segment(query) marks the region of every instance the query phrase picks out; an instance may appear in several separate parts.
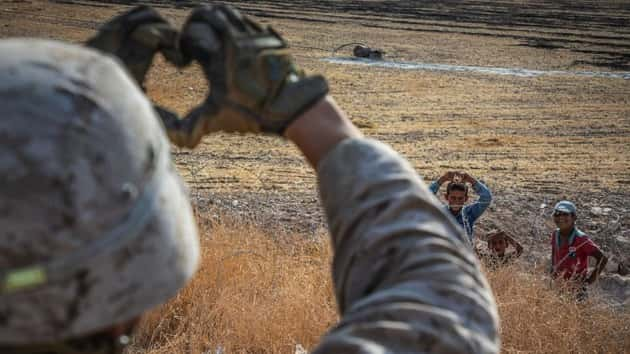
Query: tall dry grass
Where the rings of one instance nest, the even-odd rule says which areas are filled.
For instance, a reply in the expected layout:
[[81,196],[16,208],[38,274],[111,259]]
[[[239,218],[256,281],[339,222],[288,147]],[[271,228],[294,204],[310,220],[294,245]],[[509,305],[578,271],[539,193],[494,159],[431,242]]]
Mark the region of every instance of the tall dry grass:
[[[206,222],[202,227],[202,265],[192,282],[167,304],[148,314],[140,325],[129,353],[216,353],[219,349],[225,353],[294,353],[297,343],[311,350],[324,334],[337,320],[329,270],[330,254],[325,235],[320,240],[307,240],[301,235],[263,230],[249,224],[232,220],[219,223]],[[630,313],[618,313],[594,303],[576,304],[572,298],[550,289],[547,283],[535,273],[512,266],[487,274],[497,300],[501,319],[502,352],[510,353],[621,353],[630,351]]]
[[252,225],[236,220],[223,220],[220,224],[205,222],[201,226],[202,264],[190,284],[180,292],[176,298],[146,316],[138,329],[129,353],[197,353],[222,351],[226,353],[294,353],[296,344],[313,347],[325,331],[337,321],[336,310],[330,277],[329,265],[330,253],[328,246],[324,241],[306,240],[303,236],[290,234],[285,231],[264,232]]
[[516,265],[493,271],[485,272],[492,288],[498,306],[501,324],[502,353],[630,353],[630,313],[617,311],[592,296],[584,303],[575,302],[575,293],[551,283],[540,275],[545,273],[542,269],[529,270]]

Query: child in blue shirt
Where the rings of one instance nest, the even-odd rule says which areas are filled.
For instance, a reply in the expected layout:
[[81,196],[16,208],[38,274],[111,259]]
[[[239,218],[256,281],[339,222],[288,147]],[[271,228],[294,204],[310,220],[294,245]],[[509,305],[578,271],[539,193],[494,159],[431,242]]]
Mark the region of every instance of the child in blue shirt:
[[[474,240],[474,224],[489,206],[492,199],[492,195],[489,189],[482,183],[473,177],[466,173],[449,171],[431,184],[428,188],[435,194],[437,194],[441,185],[448,181],[447,190],[444,196],[447,202],[445,206],[447,210],[451,213],[458,223],[462,226],[472,245]],[[474,190],[479,196],[478,200],[473,203],[465,205],[468,200],[468,187],[467,183],[471,185]]]

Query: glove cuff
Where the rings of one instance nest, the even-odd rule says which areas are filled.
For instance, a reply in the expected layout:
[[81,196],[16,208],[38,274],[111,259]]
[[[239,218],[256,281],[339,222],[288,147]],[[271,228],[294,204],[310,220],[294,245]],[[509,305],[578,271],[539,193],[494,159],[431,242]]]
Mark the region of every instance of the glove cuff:
[[300,79],[299,81],[286,84],[272,104],[267,114],[272,119],[264,120],[262,130],[280,135],[284,135],[286,128],[295,120],[311,108],[324,97],[328,94],[329,88],[326,79],[322,76],[318,75]]

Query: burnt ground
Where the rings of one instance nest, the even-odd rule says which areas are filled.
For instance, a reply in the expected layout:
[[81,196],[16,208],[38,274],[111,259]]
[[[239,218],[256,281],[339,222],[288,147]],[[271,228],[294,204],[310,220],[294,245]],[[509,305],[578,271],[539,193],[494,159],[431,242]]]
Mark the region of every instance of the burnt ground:
[[[299,1],[228,1],[243,12],[279,30],[288,39],[297,62],[308,72],[321,72],[328,78],[333,96],[368,136],[383,140],[402,153],[429,180],[448,170],[465,170],[486,182],[495,195],[494,203],[478,224],[477,235],[499,226],[515,235],[526,246],[526,264],[543,264],[548,257],[549,209],[558,199],[573,199],[580,208],[579,224],[613,259],[610,269],[630,254],[630,161],[630,80],[557,75],[524,78],[465,72],[416,71],[332,64],[321,60],[333,56],[349,56],[349,48],[333,54],[332,50],[345,43],[362,42],[385,51],[387,60],[442,64],[571,71],[630,71],[630,3],[617,1],[448,1]],[[325,226],[317,200],[315,177],[294,147],[274,137],[219,135],[208,136],[195,151],[173,149],[175,158],[202,218],[234,213],[261,225],[316,235]],[[80,42],[88,38],[103,21],[129,8],[130,1],[33,1],[13,0],[0,3],[0,36],[36,36]],[[196,67],[179,72],[158,60],[147,81],[149,95],[156,101],[183,114],[204,98],[208,87]],[[162,14],[176,24],[183,23],[195,1],[134,1],[156,6]]]

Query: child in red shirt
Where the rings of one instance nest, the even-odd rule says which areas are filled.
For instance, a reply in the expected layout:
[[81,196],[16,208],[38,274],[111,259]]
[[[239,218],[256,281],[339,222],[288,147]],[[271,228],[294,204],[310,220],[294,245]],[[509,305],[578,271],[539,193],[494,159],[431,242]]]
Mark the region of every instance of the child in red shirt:
[[[584,299],[586,296],[586,289],[585,285],[593,283],[604,268],[607,262],[607,258],[593,241],[589,239],[587,235],[581,231],[574,225],[577,218],[575,205],[568,201],[560,201],[554,206],[553,220],[558,228],[552,233],[551,238],[552,251],[551,260],[552,268],[551,272],[554,279],[559,277],[570,281],[580,289],[578,293],[578,299]],[[590,275],[588,273],[588,257],[594,257],[597,261],[597,265]]]

